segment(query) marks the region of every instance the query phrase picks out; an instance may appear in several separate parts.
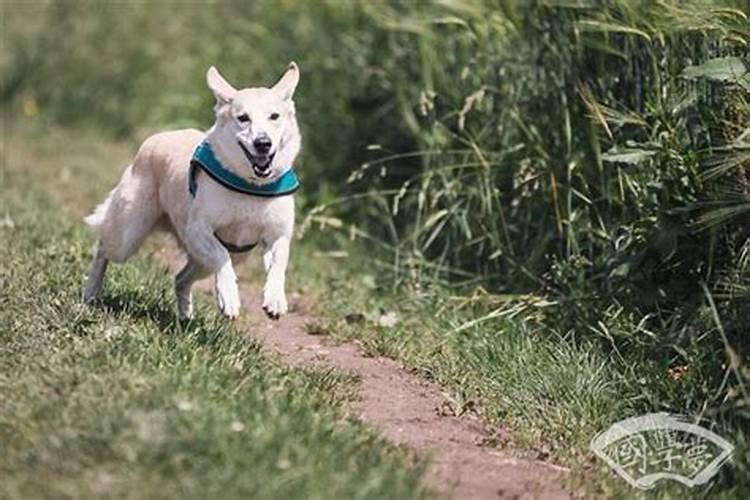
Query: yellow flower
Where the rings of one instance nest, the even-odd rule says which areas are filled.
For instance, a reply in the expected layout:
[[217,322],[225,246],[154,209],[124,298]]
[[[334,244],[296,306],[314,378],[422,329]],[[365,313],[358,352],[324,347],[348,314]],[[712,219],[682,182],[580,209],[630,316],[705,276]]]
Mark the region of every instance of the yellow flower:
[[33,98],[26,98],[23,102],[23,114],[27,117],[35,117],[38,113],[38,108],[36,100]]

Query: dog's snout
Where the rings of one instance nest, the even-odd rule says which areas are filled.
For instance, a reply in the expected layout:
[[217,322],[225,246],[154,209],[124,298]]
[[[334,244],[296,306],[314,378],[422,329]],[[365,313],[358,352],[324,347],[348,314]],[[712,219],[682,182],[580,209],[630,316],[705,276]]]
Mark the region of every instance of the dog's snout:
[[266,135],[262,135],[257,138],[253,141],[253,146],[257,152],[261,154],[265,154],[269,152],[272,146],[272,142],[270,138]]

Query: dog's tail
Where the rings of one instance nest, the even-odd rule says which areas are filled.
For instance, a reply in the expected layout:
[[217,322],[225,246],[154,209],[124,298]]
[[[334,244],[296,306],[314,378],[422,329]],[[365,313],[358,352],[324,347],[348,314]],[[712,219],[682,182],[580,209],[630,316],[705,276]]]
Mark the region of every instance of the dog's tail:
[[83,219],[86,224],[91,228],[94,233],[98,234],[100,228],[103,224],[107,216],[113,195],[117,188],[114,188],[109,194],[105,200],[96,207],[94,211]]

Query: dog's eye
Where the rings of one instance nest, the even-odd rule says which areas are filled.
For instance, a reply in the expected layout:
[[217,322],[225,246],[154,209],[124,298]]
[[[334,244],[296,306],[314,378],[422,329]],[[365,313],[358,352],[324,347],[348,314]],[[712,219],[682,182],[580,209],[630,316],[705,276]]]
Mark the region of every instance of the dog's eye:
[[250,121],[250,117],[246,113],[240,114],[242,115],[237,116],[238,121],[245,123]]
[[269,116],[270,120],[277,120],[279,117],[280,116],[279,113],[274,112]]

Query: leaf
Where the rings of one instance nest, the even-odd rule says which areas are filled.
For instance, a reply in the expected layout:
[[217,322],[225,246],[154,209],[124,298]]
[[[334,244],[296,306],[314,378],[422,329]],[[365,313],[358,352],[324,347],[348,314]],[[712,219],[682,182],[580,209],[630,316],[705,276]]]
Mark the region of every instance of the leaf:
[[313,222],[318,223],[321,229],[327,226],[334,228],[339,228],[343,227],[343,222],[341,219],[334,217],[316,215],[309,218]]
[[350,257],[348,251],[328,251],[326,252],[316,251],[312,253],[316,257],[321,258],[342,259]]
[[377,322],[379,326],[387,328],[391,328],[395,327],[398,323],[398,317],[395,312],[391,311],[380,315]]
[[702,64],[695,66],[690,66],[684,69],[683,76],[689,79],[706,78],[717,81],[742,83],[746,80],[747,68],[741,59],[736,57],[724,57],[709,60]]
[[478,90],[474,92],[470,95],[465,98],[464,104],[461,110],[459,111],[458,126],[459,132],[464,130],[466,116],[472,109],[476,105],[480,105],[484,97],[485,93],[485,88],[483,87]]
[[623,279],[628,277],[631,271],[631,264],[628,262],[624,262],[613,269],[609,274],[609,279]]
[[630,27],[613,23],[609,23],[592,20],[583,20],[576,24],[581,31],[590,32],[615,33],[629,34],[639,36],[650,42],[651,40],[650,36],[645,31]]
[[648,150],[636,148],[613,148],[602,155],[602,160],[608,162],[615,163],[638,164],[646,160],[655,154],[657,152]]
[[366,319],[365,315],[361,313],[350,313],[346,315],[344,319],[347,324],[364,324]]
[[437,212],[431,215],[423,225],[423,230],[427,230],[431,227],[446,215],[450,212],[446,209],[442,209]]

